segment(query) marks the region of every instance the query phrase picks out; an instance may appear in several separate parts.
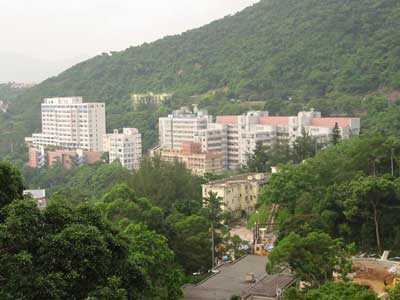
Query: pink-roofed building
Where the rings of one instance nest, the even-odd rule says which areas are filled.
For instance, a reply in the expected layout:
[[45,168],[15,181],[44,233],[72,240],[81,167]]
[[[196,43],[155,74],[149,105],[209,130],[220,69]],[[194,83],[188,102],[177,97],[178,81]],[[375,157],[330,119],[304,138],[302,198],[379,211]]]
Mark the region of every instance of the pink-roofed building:
[[288,126],[289,124],[289,117],[287,116],[268,116],[264,117],[260,117],[259,120],[259,124],[264,125],[279,125]]
[[297,138],[302,136],[303,132],[307,132],[316,139],[318,143],[327,143],[331,140],[332,132],[337,123],[342,138],[347,139],[353,136],[359,135],[360,129],[360,118],[339,118],[332,117],[326,118],[322,118],[320,112],[312,111],[308,112],[299,112],[297,116],[269,116],[267,112],[250,112],[245,115],[239,116],[216,116],[216,123],[223,124],[229,127],[227,132],[228,148],[227,152],[228,160],[228,169],[235,169],[247,163],[248,156],[253,153],[258,143],[262,143],[268,145],[280,139],[285,139],[292,143]]
[[[354,118],[333,117],[323,118],[320,112],[312,111],[299,112],[297,116],[269,116],[269,113],[265,111],[250,111],[243,115],[233,115],[217,116],[214,124],[212,121],[212,116],[208,116],[207,121],[202,128],[196,128],[186,120],[180,126],[170,125],[164,127],[162,132],[170,133],[176,130],[176,133],[169,135],[167,139],[159,137],[161,141],[168,140],[169,145],[176,144],[182,140],[182,136],[185,131],[190,133],[186,139],[201,144],[202,152],[213,151],[224,153],[225,165],[226,169],[233,170],[237,169],[242,166],[246,165],[249,155],[253,154],[258,142],[268,146],[279,140],[286,140],[292,143],[298,138],[302,136],[304,131],[308,133],[316,139],[318,143],[329,143],[332,138],[332,132],[337,123],[342,138],[347,139],[353,136],[359,135],[360,129],[360,118]],[[196,118],[192,114],[190,118]]]

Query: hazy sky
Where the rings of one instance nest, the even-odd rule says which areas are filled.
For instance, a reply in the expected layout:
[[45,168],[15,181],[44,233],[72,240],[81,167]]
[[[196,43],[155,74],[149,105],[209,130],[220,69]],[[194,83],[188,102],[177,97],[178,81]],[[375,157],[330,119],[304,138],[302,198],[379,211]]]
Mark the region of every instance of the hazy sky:
[[41,60],[54,61],[70,60],[76,58],[93,56],[104,51],[124,49],[132,45],[136,45],[203,25],[211,21],[236,12],[258,1],[256,0],[0,0],[0,53],[17,54]]

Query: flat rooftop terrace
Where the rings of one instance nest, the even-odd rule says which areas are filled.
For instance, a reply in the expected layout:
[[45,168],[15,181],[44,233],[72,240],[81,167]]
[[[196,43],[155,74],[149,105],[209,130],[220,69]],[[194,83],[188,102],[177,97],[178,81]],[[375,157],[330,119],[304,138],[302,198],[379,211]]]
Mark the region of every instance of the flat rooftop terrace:
[[253,273],[257,282],[265,277],[266,273],[265,269],[267,260],[266,257],[249,255],[234,263],[225,264],[218,268],[219,273],[209,278],[197,285],[189,285],[184,287],[184,300],[228,300],[232,294],[239,294],[247,290],[255,284],[251,282],[246,282],[245,278],[247,273]]

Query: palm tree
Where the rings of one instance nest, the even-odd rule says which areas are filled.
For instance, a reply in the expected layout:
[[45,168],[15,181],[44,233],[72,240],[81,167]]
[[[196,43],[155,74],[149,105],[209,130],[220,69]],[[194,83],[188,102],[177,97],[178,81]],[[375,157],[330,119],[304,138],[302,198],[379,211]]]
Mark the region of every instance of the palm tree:
[[205,215],[210,223],[211,229],[212,251],[212,268],[214,268],[215,262],[215,246],[214,242],[215,232],[215,228],[219,225],[223,218],[223,209],[222,211],[223,199],[216,194],[211,191],[208,194],[208,196],[203,198],[203,203]]

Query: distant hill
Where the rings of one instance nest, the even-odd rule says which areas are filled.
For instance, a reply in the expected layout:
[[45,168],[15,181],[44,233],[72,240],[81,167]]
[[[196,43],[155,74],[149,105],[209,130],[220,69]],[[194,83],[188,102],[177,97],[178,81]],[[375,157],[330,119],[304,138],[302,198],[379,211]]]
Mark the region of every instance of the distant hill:
[[[172,92],[183,98],[224,88],[231,98],[247,100],[272,99],[279,101],[291,98],[300,103],[307,103],[310,99],[324,97],[335,92],[350,95],[364,95],[383,88],[395,89],[400,87],[400,0],[264,0],[233,16],[226,17],[203,27],[174,36],[167,37],[153,43],[131,48],[124,51],[100,55],[76,65],[57,76],[47,80],[18,97],[16,104],[11,110],[16,122],[23,122],[15,131],[15,136],[21,137],[39,128],[39,105],[43,97],[78,95],[94,100],[107,101],[109,126],[131,125],[145,126],[147,115],[133,113],[129,104],[129,95],[134,92]],[[149,134],[154,140],[155,132]],[[155,130],[153,125],[148,130]]]

